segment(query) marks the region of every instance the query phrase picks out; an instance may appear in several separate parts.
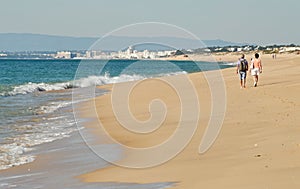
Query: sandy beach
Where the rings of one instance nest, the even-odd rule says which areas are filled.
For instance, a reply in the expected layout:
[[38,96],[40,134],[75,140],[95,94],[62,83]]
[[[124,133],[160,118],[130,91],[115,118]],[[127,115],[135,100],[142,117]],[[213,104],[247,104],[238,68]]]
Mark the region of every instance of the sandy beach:
[[[164,60],[179,60],[177,61],[186,60],[203,61],[212,62],[210,61],[225,62],[233,62],[231,63],[237,62],[237,61],[240,57],[242,53],[245,54],[246,57],[249,62],[251,58],[254,58],[254,54],[257,52],[247,51],[249,52],[234,52],[230,53],[226,52],[222,53],[212,53],[211,55],[197,54],[189,54],[187,57],[183,55],[173,56],[165,58],[161,58]],[[297,52],[293,53],[285,53],[277,54],[277,59],[275,60],[279,61],[283,60],[283,61],[292,57],[297,57]],[[272,61],[272,54],[265,54],[261,51],[258,51],[258,53],[263,55],[264,62],[265,61]]]
[[78,1],[70,3],[63,1],[1,1],[0,14],[2,18],[0,32],[0,189],[153,189],[300,189],[300,42],[299,33],[300,1],[293,0],[281,1],[90,1]]
[[[272,60],[270,55],[264,55],[262,59],[264,68],[257,88],[252,87],[252,77],[248,75],[246,89],[240,89],[238,77],[235,73],[235,68],[221,70],[225,82],[226,92],[226,112],[221,132],[211,148],[204,154],[198,154],[199,145],[210,118],[211,104],[211,96],[208,84],[203,73],[194,73],[188,75],[197,92],[201,109],[197,130],[184,150],[174,158],[160,165],[151,168],[135,169],[125,168],[113,165],[103,169],[95,167],[95,171],[79,176],[83,182],[147,183],[168,182],[173,182],[172,188],[245,188],[250,189],[265,188],[300,188],[300,140],[299,136],[300,110],[300,101],[298,97],[300,93],[299,81],[300,57],[295,55],[278,56],[277,60]],[[95,98],[96,111],[102,124],[110,135],[117,141],[127,146],[138,148],[149,147],[160,144],[173,134],[177,127],[180,114],[180,99],[177,93],[170,86],[158,79],[149,79],[141,82],[131,91],[129,102],[131,113],[138,121],[147,121],[151,116],[149,112],[149,103],[154,99],[159,99],[164,102],[167,108],[166,117],[161,127],[148,134],[136,134],[122,128],[114,114],[111,103],[111,93]],[[83,104],[81,118],[93,118],[93,113],[91,108],[93,101]],[[93,120],[85,126],[100,138],[103,134],[97,127],[98,120]],[[219,61],[236,61],[238,56],[222,56],[214,58]],[[124,157],[120,162],[125,164],[132,161],[129,152],[124,152]],[[126,87],[129,83],[116,84],[119,88]],[[115,86],[109,85],[103,87],[112,90]],[[101,138],[101,142],[108,143],[112,141]],[[188,121],[183,120],[182,124],[189,125]],[[143,161],[142,157],[135,161]],[[193,103],[192,99],[187,103]],[[118,102],[122,105],[126,102]]]

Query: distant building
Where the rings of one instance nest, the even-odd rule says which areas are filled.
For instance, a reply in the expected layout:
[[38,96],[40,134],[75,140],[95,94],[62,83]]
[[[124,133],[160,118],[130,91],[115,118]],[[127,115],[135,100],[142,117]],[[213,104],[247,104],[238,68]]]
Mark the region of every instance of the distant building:
[[92,58],[92,52],[90,51],[86,51],[85,56],[85,57],[89,59]]
[[76,55],[76,57],[82,57],[82,54],[79,52],[77,52]]
[[243,51],[243,48],[239,48],[241,47],[237,48],[237,52],[239,52]]
[[143,53],[143,58],[148,59],[150,58],[150,52],[148,50],[144,50]]
[[230,52],[235,52],[236,50],[236,48],[232,47],[230,47],[226,49]]
[[300,47],[284,47],[280,48],[279,52],[281,53],[285,52],[289,52],[300,51]]
[[129,46],[128,50],[127,48],[127,55],[129,55],[129,56],[133,53],[133,49],[132,46]]
[[243,48],[243,51],[251,51],[253,49],[249,46],[247,46]]
[[59,51],[59,53],[58,51],[55,57],[55,58],[62,59],[68,59],[73,58],[71,56],[71,52],[67,51]]

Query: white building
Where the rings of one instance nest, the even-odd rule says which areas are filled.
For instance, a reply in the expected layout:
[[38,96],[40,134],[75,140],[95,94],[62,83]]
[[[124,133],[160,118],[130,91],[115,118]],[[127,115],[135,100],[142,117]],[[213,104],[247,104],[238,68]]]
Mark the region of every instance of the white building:
[[92,52],[90,51],[86,51],[85,56],[85,57],[89,59],[92,58]]
[[227,48],[228,51],[233,52],[234,52],[236,48],[232,47],[231,48]]
[[148,50],[144,50],[143,53],[143,58],[147,59],[150,58],[150,52]]
[[239,52],[243,51],[243,48],[237,48],[237,52]]
[[243,48],[243,51],[251,51],[253,49],[249,46],[247,46]]
[[300,51],[300,47],[284,47],[280,48],[280,52],[279,50],[280,53],[285,52],[289,52]]
[[130,56],[133,52],[133,50],[132,46],[129,46],[129,47],[126,52],[127,52],[127,54],[130,58]]
[[59,53],[58,51],[55,57],[55,58],[62,59],[70,59],[71,57],[71,52],[67,51],[59,51]]

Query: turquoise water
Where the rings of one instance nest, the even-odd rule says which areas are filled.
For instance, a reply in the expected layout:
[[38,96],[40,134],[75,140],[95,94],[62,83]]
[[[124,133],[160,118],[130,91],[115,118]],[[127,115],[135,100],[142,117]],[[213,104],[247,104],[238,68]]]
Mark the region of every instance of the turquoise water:
[[[137,80],[154,77],[191,73],[206,70],[223,69],[231,66],[230,64],[222,63],[214,64],[206,62],[179,61],[133,60],[86,60],[82,61],[78,60],[8,60],[0,59],[0,169],[6,169],[34,161],[37,153],[45,153],[45,149],[42,150],[39,146],[60,140],[79,141],[71,137],[78,129],[75,123],[71,105],[79,103],[72,101],[72,90],[76,91],[77,88],[92,87],[99,85]],[[96,89],[96,95],[100,95],[106,92]],[[63,148],[56,144],[55,148]],[[78,73],[78,66],[82,69]],[[83,158],[78,153],[79,159]],[[89,167],[85,165],[82,169]],[[80,67],[83,63],[85,67]]]
[[[24,85],[29,83],[42,84],[40,83],[51,84],[60,83],[72,81],[74,79],[78,66],[82,62],[79,60],[0,60],[0,93],[2,96],[14,94],[16,93],[7,94],[12,91],[14,87]],[[145,60],[141,61],[133,60],[85,60],[90,66],[85,70],[85,74],[80,76],[83,78],[90,76],[99,76],[118,77],[122,75],[126,75],[134,77],[134,75],[142,77],[148,77],[163,76],[169,74],[182,72],[189,73],[205,70],[216,69],[211,63],[186,61],[161,61]],[[220,69],[231,66],[223,63],[219,63]],[[108,80],[103,80],[103,84],[108,83],[110,78],[105,78]],[[31,92],[28,88],[28,92],[24,89],[23,93]],[[101,67],[101,70],[93,69]],[[65,86],[66,89],[69,86]],[[80,87],[79,85],[74,87]]]

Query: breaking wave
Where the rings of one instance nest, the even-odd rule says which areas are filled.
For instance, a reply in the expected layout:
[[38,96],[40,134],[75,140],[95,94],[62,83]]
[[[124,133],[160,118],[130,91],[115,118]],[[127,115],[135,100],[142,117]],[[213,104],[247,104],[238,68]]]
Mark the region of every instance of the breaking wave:
[[[30,93],[46,91],[55,91],[68,89],[75,88],[80,88],[93,86],[97,86],[109,84],[125,82],[130,81],[140,80],[148,78],[150,77],[148,77],[140,75],[129,75],[123,74],[119,76],[112,77],[108,74],[103,75],[105,76],[89,76],[85,78],[80,78],[82,79],[67,82],[50,84],[48,83],[35,83],[29,82],[29,83],[13,87],[11,91],[4,92],[0,93],[1,96],[11,96]],[[187,72],[174,72],[176,73],[171,73],[160,75],[158,76],[168,76],[173,75],[184,74]]]

